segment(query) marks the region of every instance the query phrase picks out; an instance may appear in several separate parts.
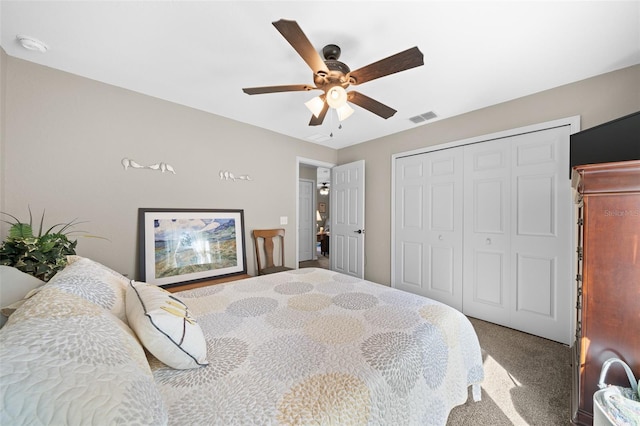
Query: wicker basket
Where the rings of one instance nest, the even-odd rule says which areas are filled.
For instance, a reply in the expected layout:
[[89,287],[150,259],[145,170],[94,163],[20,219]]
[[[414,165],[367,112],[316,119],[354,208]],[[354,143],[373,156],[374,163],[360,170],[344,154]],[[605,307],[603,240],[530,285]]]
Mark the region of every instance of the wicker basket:
[[[598,385],[600,390],[594,393],[593,401],[594,403],[594,426],[640,426],[640,396],[638,392],[638,387],[640,383],[636,380],[629,366],[624,362],[617,358],[611,358],[603,363]],[[607,385],[604,381],[609,368],[613,363],[618,363],[623,366],[630,382],[631,388]]]

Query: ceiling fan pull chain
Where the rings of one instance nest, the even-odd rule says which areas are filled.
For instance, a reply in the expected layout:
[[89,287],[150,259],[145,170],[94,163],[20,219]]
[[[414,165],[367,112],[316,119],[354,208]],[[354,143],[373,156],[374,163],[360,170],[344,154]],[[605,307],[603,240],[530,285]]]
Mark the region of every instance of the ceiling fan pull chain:
[[332,108],[331,107],[332,112],[330,112],[330,137],[333,138],[334,119],[335,110]]

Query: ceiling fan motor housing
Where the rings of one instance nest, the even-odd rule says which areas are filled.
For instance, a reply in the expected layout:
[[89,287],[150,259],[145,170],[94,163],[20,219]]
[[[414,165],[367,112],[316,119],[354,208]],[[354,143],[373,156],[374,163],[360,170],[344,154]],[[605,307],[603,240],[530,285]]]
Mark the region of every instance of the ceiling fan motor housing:
[[334,44],[330,44],[325,46],[322,50],[323,56],[326,60],[338,60],[340,56],[341,52],[341,51],[340,47]]
[[346,64],[337,60],[340,56],[341,50],[339,46],[331,44],[324,47],[322,50],[323,55],[325,59],[324,62],[329,70],[329,74],[321,73],[315,74],[313,78],[315,83],[318,88],[326,91],[335,85],[339,85],[346,89],[349,86],[350,82],[347,76],[351,70]]

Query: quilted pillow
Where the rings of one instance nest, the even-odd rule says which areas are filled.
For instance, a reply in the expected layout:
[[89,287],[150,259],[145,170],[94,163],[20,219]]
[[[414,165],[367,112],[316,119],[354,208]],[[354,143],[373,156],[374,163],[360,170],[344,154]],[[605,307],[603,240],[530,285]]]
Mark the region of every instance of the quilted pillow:
[[9,316],[27,299],[37,292],[45,283],[37,278],[21,271],[14,267],[0,265],[0,328],[3,326]]
[[126,290],[129,280],[119,273],[101,264],[90,259],[75,255],[67,257],[68,263],[66,267],[55,275],[47,284],[51,286],[55,286],[64,292],[74,294],[91,302],[112,313],[126,324],[127,322],[125,303]]
[[0,333],[0,424],[54,424],[58,425],[105,424],[129,424],[150,425],[167,424],[168,416],[162,398],[154,381],[142,347],[131,330],[117,318],[97,305],[54,286],[45,285],[40,292],[26,301],[11,317]]
[[207,353],[206,342],[202,331],[195,319],[191,317],[185,304],[162,288],[142,282],[136,282],[132,280],[127,290],[126,297],[126,310],[130,326],[148,351],[165,364],[176,369],[190,369],[204,366],[208,364],[206,357]]

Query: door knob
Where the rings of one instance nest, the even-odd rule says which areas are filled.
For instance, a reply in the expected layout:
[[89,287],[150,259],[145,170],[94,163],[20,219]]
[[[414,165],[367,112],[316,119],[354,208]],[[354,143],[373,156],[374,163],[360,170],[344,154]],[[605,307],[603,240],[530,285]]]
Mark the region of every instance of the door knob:
[[363,234],[364,232],[364,230],[360,229],[355,231],[354,232],[354,233]]
[[491,245],[492,241],[491,238],[486,238],[486,245]]
[[444,240],[444,239],[443,235],[439,235],[438,238],[440,241]]

